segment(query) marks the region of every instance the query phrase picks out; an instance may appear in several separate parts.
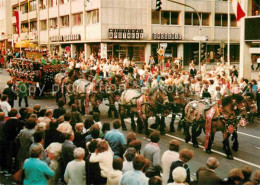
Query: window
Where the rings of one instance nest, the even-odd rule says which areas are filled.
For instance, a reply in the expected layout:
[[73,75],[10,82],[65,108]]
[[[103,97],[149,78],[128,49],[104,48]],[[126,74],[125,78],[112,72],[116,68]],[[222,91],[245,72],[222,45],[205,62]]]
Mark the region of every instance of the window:
[[74,14],[73,17],[73,26],[77,26],[82,25],[82,15],[84,14],[81,13],[79,14]]
[[58,25],[57,20],[57,18],[52,18],[51,20],[50,18],[49,24],[49,28],[52,29],[57,29]]
[[[228,26],[228,15],[226,14],[215,14],[215,26],[219,26],[226,27]],[[233,13],[230,17],[231,21],[231,27],[237,27],[237,24],[236,17]]]
[[179,23],[179,12],[162,11],[160,12],[156,11],[152,11],[152,24],[156,24],[169,25],[178,25]]
[[99,23],[99,10],[96,10],[92,11],[92,24],[96,24]]
[[21,26],[21,33],[24,33],[29,32],[28,26],[28,22],[24,23],[22,23]]
[[[192,12],[185,12],[185,25],[189,25],[198,26],[200,25],[199,18],[197,14],[198,13]],[[202,26],[210,26],[210,14],[208,13],[199,13],[202,23]]]
[[152,24],[160,24],[160,12],[158,11],[152,11]]
[[87,26],[89,24],[91,24],[91,12],[87,12],[86,15],[86,22]]
[[16,25],[15,23],[13,26],[13,34],[17,34]]
[[94,10],[92,11],[88,11],[86,15],[87,16],[86,18],[86,22],[87,26],[89,24],[98,24],[99,22],[99,10]]
[[236,15],[235,17],[234,13],[232,16],[231,14],[231,27],[237,27]]
[[[192,13],[193,15],[193,24],[191,25],[195,26],[199,26],[200,24],[198,15],[196,13]],[[202,18],[202,17],[201,16],[201,18]]]
[[25,4],[20,6],[20,7],[22,14],[28,13],[28,4],[27,3]]
[[58,0],[49,0],[49,5],[50,7],[54,7],[57,6]]
[[14,14],[15,11],[19,11],[19,7],[14,7],[13,10],[13,16]]
[[221,26],[222,24],[222,20],[221,22],[222,18],[221,14],[215,14],[215,26]]
[[171,25],[178,25],[179,23],[179,12],[171,12]]
[[36,31],[37,31],[37,21],[33,21],[31,22],[30,23],[30,30],[31,32]]
[[202,14],[201,18],[202,16],[202,25],[205,26],[210,26],[210,14],[208,13],[202,13],[201,16]]
[[65,4],[69,2],[69,0],[60,0],[60,4]]
[[32,1],[29,3],[29,11],[32,12],[30,11],[35,11],[37,8],[37,4],[36,0]]
[[41,22],[40,20],[41,31],[47,30],[47,20],[42,20]]
[[260,1],[259,0],[255,0],[253,1],[252,2],[252,8],[251,12],[252,10],[251,15],[254,16],[259,16],[260,14]]
[[192,13],[190,13],[186,12],[185,15],[185,25],[192,25]]
[[161,24],[165,25],[169,25],[170,23],[170,12],[166,11],[162,11],[161,14]]
[[46,9],[47,5],[47,0],[39,0],[39,8],[42,9]]
[[69,27],[70,23],[69,25],[69,15],[65,16],[62,16],[61,19],[61,26],[64,27]]
[[227,14],[222,14],[222,26],[226,27],[228,24]]

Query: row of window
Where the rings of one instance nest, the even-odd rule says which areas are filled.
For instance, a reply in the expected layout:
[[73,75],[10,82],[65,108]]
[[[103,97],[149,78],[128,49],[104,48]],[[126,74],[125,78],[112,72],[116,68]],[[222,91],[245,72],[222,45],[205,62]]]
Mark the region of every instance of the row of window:
[[[99,10],[95,10],[87,12],[86,17],[86,24],[98,24],[99,22]],[[83,14],[81,13],[77,14],[72,15],[72,25],[74,26],[78,26],[83,25]],[[60,19],[61,28],[65,28],[70,26],[70,16],[68,15],[64,16],[61,16]],[[53,18],[49,20],[49,28],[53,29],[57,29],[58,27],[58,20],[57,18]],[[47,20],[42,20],[40,24],[41,30],[47,30]]]
[[[86,14],[86,23],[87,25],[92,24],[98,24],[99,22],[99,11],[98,9],[96,10],[88,11]],[[72,17],[72,26],[78,26],[83,25],[83,13],[79,13],[77,14],[73,14]],[[28,29],[28,23],[25,23],[21,24],[21,32],[27,32],[32,31],[32,27],[35,30],[37,30],[37,22],[35,21],[30,22],[31,26],[30,25],[31,30]],[[71,27],[70,26],[70,16],[68,15],[64,16],[61,16],[60,19],[60,24],[61,28]],[[49,19],[49,28],[52,29],[57,29],[58,27],[58,17]],[[47,25],[47,20],[43,20],[41,21],[40,22],[40,30],[47,30],[48,26]],[[14,25],[13,33],[16,33],[16,30]]]
[[[152,24],[171,25],[180,25],[180,12],[166,11],[159,11],[161,12],[156,11],[152,11]],[[185,17],[184,24],[187,25],[199,26],[199,18],[197,14],[193,12],[185,12]],[[227,26],[228,22],[228,15],[226,14],[215,14],[215,26],[223,26],[223,27]],[[211,26],[210,15],[212,14],[208,13],[199,13],[200,19],[201,17],[202,26]],[[232,14],[231,17],[231,25],[232,27],[236,27],[237,25],[236,18],[234,14]]]

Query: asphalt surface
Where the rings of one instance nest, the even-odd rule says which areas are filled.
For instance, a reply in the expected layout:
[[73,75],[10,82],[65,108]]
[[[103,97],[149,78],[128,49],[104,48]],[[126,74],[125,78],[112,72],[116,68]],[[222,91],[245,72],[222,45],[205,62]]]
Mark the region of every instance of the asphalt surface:
[[[244,166],[249,166],[253,168],[253,172],[260,169],[260,119],[255,118],[253,123],[247,124],[246,128],[239,127],[238,129],[239,151],[237,152],[232,151],[235,160],[228,160],[222,148],[222,133],[218,132],[216,135],[212,148],[213,153],[209,155],[210,154],[205,153],[203,147],[199,148],[193,148],[191,144],[186,144],[184,141],[184,135],[181,131],[177,131],[177,126],[178,118],[175,123],[176,132],[170,134],[169,130],[170,116],[166,120],[166,128],[167,134],[161,137],[159,144],[161,151],[161,156],[168,148],[168,142],[174,138],[179,140],[181,144],[181,149],[186,147],[194,150],[194,157],[188,164],[190,167],[192,175],[191,177],[195,178],[194,174],[200,166],[205,166],[206,161],[209,156],[213,156],[217,158],[220,164],[218,168],[216,169],[216,173],[223,178],[227,177],[229,171],[234,168],[241,168]],[[31,107],[36,104],[40,104],[43,108],[52,109],[56,108],[55,97],[46,97],[48,98],[34,99],[29,99],[29,106]],[[107,117],[108,107],[104,104],[108,102],[103,102],[100,107],[101,115],[101,122],[111,122],[114,120]],[[0,90],[3,90],[6,85],[6,83],[10,78],[4,70],[0,69]],[[0,175],[0,184],[13,184],[11,177],[7,177],[1,174]],[[144,134],[138,134],[137,132],[138,139],[142,140],[142,147],[149,143],[149,139],[146,138]],[[204,145],[204,132],[198,139],[199,144],[202,146]],[[130,131],[130,119],[126,119],[128,131],[123,131],[125,136]],[[149,124],[154,123],[154,118],[149,118]],[[15,103],[15,107],[17,107],[17,100]],[[69,111],[70,107],[66,106]]]

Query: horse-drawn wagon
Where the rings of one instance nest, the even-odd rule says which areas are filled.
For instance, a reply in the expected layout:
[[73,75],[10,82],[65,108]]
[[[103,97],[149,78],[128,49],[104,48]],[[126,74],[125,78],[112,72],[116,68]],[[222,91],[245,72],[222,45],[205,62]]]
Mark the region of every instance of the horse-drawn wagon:
[[11,60],[11,65],[7,70],[7,71],[13,80],[14,84],[15,83],[19,81],[23,81],[28,83],[30,87],[29,90],[30,95],[34,98],[38,96],[46,95],[50,93],[52,91],[54,83],[54,78],[56,74],[60,72],[66,68],[66,65],[46,65],[42,66],[40,61],[39,60],[29,59],[19,58],[15,58]]

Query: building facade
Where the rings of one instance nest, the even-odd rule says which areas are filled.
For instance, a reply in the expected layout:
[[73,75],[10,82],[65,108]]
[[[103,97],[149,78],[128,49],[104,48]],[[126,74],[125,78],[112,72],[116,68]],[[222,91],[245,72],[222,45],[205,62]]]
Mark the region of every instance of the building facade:
[[[191,60],[196,58],[196,53],[199,49],[199,45],[196,36],[199,36],[199,19],[196,13],[190,8],[175,4],[166,0],[162,0],[162,10],[159,12],[155,11],[155,0],[28,0],[20,0],[20,5],[22,13],[21,19],[22,23],[21,26],[22,32],[21,36],[22,40],[30,40],[36,43],[39,48],[45,48],[54,51],[63,52],[68,45],[71,49],[71,55],[77,54],[84,51],[87,59],[91,54],[107,58],[121,58],[128,57],[134,61],[148,61],[150,56],[157,58],[157,50],[162,42],[166,47],[165,57],[182,57],[187,65]],[[201,30],[201,35],[209,38],[202,43],[203,54],[207,61],[218,59],[222,56],[226,56],[226,49],[225,45],[227,38],[227,14],[228,10],[227,1],[223,0],[181,0],[180,2],[193,6],[199,13],[202,25]],[[231,62],[239,62],[239,51],[240,33],[236,23],[234,14],[231,14]],[[12,7],[13,11],[19,8],[19,0],[12,0]],[[12,20],[14,37],[17,38],[15,31],[15,20],[14,16]]]
[[12,24],[10,24],[11,20],[11,5],[9,0],[0,0],[0,52],[3,52],[7,50],[7,48],[11,48],[12,34]]
[[241,4],[242,7],[245,11],[247,16],[241,21],[240,46],[240,65],[241,77],[248,78],[246,79],[251,79],[251,62],[256,63],[256,59],[260,57],[260,32],[258,31],[260,28],[260,0],[253,0],[251,1],[242,1]]

